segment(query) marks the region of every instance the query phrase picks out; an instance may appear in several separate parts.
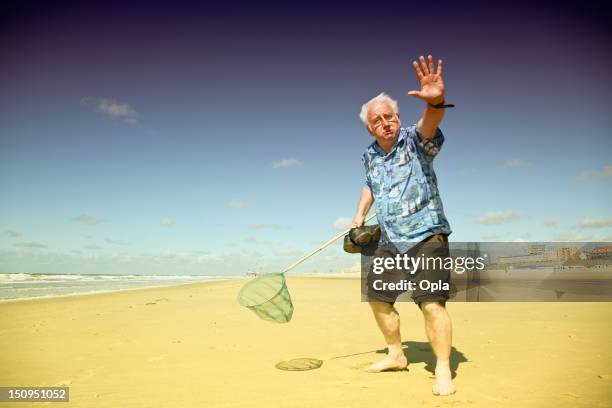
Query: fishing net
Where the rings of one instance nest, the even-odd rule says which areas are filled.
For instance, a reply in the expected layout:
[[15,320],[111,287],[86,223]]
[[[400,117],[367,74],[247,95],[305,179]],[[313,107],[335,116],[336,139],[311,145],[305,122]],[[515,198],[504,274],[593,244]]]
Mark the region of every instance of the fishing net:
[[290,321],[293,313],[293,305],[287,287],[284,273],[269,273],[255,278],[243,286],[238,295],[238,300],[239,304],[250,309],[262,319],[279,323],[286,323]]
[[[239,304],[250,309],[262,319],[279,323],[286,323],[290,321],[294,310],[292,302],[286,285],[285,274],[350,232],[350,228],[326,242],[313,251],[293,263],[282,272],[262,275],[248,282],[243,286],[238,295],[238,300]],[[376,214],[372,214],[363,221],[365,223],[374,218]],[[374,234],[370,233],[367,237],[371,238]]]

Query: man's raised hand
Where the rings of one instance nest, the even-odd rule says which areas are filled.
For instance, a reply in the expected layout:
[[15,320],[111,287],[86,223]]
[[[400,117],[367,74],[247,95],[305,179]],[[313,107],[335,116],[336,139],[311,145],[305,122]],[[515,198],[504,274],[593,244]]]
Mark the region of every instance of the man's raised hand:
[[444,101],[444,91],[445,93],[444,83],[442,79],[443,61],[439,58],[438,63],[437,70],[434,70],[434,65],[432,56],[428,54],[428,64],[423,56],[419,56],[420,67],[418,61],[413,61],[412,65],[419,81],[421,87],[421,91],[413,90],[408,92],[408,95],[410,95],[425,101],[433,105],[440,103]]

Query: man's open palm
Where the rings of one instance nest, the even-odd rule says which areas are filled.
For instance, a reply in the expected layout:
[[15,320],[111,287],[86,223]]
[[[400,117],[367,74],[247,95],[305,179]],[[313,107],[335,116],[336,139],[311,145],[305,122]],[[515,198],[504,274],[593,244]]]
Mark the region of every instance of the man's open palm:
[[441,59],[438,60],[437,70],[435,70],[432,56],[428,54],[428,59],[427,64],[423,56],[419,56],[420,65],[414,60],[412,64],[415,71],[421,87],[421,91],[413,90],[408,92],[408,94],[432,104],[436,104],[442,102],[444,99],[444,83],[442,79],[443,63]]

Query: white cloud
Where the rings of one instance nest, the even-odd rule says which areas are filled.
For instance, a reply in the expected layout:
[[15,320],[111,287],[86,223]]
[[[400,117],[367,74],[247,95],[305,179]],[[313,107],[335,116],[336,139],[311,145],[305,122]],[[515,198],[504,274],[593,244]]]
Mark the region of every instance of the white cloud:
[[521,235],[521,236],[513,240],[512,242],[530,242],[531,240],[531,234],[527,232],[522,234]]
[[248,236],[244,238],[244,241],[248,243],[257,243],[257,239],[255,237],[251,236]]
[[586,218],[581,221],[576,227],[583,228],[601,228],[612,227],[612,218],[604,217],[599,218]]
[[90,215],[83,214],[79,216],[72,219],[79,223],[89,225],[94,225],[102,223],[104,220],[101,219],[97,217]]
[[581,173],[577,176],[577,180],[597,179],[612,178],[612,165],[606,165],[600,170],[588,170]]
[[22,237],[23,233],[22,235],[20,232],[12,230],[7,230],[5,231],[8,236],[12,238],[18,238]]
[[34,242],[24,242],[22,243],[18,243],[14,244],[14,246],[22,248],[39,249],[46,249],[48,248],[47,245],[42,244]]
[[500,238],[497,234],[493,233],[483,233],[485,234],[481,234],[480,238],[484,241],[494,241]]
[[349,228],[351,226],[352,220],[353,219],[345,217],[341,217],[337,219],[336,219],[332,226],[333,226],[334,229],[339,230],[345,230]]
[[118,100],[105,98],[95,98],[83,97],[80,102],[81,106],[93,106],[96,110],[113,118],[121,119],[128,123],[137,123],[138,119],[138,112],[129,105],[130,104],[119,102]]
[[552,236],[552,241],[572,242],[585,241],[589,241],[593,239],[593,235],[587,235],[579,233],[559,233],[561,234],[556,234]]
[[549,218],[544,221],[544,225],[548,227],[553,226],[554,226],[558,223],[557,222],[556,220],[552,218]]
[[342,273],[357,273],[361,272],[361,263],[359,262],[355,262],[352,266],[345,268],[342,271]]
[[254,204],[255,200],[251,199],[234,199],[229,202],[228,205],[230,208],[234,208],[239,209],[244,208],[250,206]]
[[[162,251],[157,255],[153,255],[151,258],[154,262],[161,263],[192,265],[200,265],[219,260],[219,256],[211,253],[203,253],[207,251]],[[133,256],[133,258],[142,258],[147,255],[143,255]]]
[[161,225],[166,226],[170,226],[174,224],[173,220],[167,217],[161,221]]
[[530,164],[520,159],[510,159],[512,160],[507,160],[505,163],[506,167],[514,168],[518,168],[530,166],[528,165]]
[[504,223],[509,222],[514,219],[518,218],[518,215],[511,211],[501,211],[497,212],[489,212],[480,217],[476,222],[482,225],[495,225]]
[[47,249],[43,249],[23,247],[14,247],[10,250],[0,249],[0,260],[4,264],[9,264],[14,266],[15,273],[27,272],[31,269],[43,273],[100,273],[105,274],[184,275],[200,275],[204,276],[227,275],[242,275],[246,271],[253,267],[254,260],[263,267],[268,261],[272,267],[262,269],[272,271],[278,267],[278,261],[264,257],[256,251],[239,251],[215,254],[202,251],[181,251],[144,253],[121,251],[96,251],[81,248],[57,252]]
[[287,168],[295,166],[301,164],[300,161],[294,158],[289,158],[287,159],[283,159],[279,161],[272,163],[272,167],[275,168]]

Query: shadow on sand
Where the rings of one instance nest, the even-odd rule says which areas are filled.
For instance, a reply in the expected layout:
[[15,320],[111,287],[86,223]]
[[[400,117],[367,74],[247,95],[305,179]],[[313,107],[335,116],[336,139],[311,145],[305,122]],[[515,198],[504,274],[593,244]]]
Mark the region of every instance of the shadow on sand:
[[[411,364],[424,362],[426,364],[425,369],[430,373],[434,374],[436,359],[430,344],[427,342],[405,341],[401,343],[404,347],[404,353],[410,365]],[[455,347],[451,347],[451,352],[450,359],[452,378],[455,378],[459,364],[469,361],[462,352],[458,351]],[[385,349],[376,350],[376,353],[387,354],[388,348],[383,348]]]
[[[404,347],[404,353],[410,365],[411,364],[424,362],[426,364],[425,369],[433,375],[434,373],[436,358],[430,345],[428,342],[405,341],[401,343]],[[452,378],[455,378],[459,364],[469,361],[463,353],[452,347],[451,350],[450,361]],[[330,360],[345,358],[359,355],[368,354],[373,352],[381,354],[385,354],[389,351],[385,347],[384,349],[374,350],[333,357]]]

